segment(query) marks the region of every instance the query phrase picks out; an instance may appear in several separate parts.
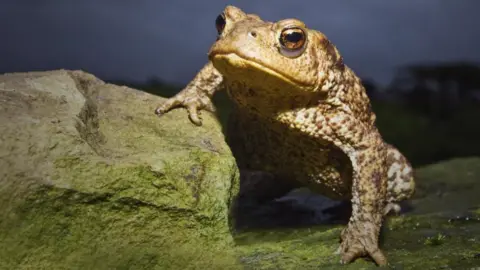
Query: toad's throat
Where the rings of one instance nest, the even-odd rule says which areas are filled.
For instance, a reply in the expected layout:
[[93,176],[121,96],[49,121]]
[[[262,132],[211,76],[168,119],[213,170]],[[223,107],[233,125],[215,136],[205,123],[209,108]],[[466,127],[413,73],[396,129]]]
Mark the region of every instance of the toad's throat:
[[[312,85],[306,82],[296,79],[288,74],[275,69],[266,64],[251,57],[231,52],[225,52],[212,52],[209,57],[216,69],[228,76],[241,76],[243,71],[247,79],[258,79],[258,83],[262,83],[262,79],[274,78],[281,82],[292,86],[304,88],[312,87]],[[257,75],[252,78],[252,74]]]
[[235,103],[238,108],[247,112],[252,113],[263,118],[275,118],[285,113],[294,113],[302,110],[316,108],[318,102],[318,98],[304,93],[285,93],[285,91],[259,89],[247,87],[244,87],[243,84],[237,81],[231,81],[227,83],[226,91],[230,99]]

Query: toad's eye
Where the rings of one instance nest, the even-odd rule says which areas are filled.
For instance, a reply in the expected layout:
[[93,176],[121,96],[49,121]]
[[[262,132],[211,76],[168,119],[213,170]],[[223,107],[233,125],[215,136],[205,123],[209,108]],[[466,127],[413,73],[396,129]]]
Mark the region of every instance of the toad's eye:
[[288,28],[282,30],[279,40],[281,47],[281,51],[285,56],[290,57],[296,57],[300,55],[303,51],[304,46],[306,43],[306,35],[303,29],[296,27]]
[[226,23],[225,17],[223,13],[219,15],[218,15],[215,21],[216,28],[219,35],[221,34],[225,27]]

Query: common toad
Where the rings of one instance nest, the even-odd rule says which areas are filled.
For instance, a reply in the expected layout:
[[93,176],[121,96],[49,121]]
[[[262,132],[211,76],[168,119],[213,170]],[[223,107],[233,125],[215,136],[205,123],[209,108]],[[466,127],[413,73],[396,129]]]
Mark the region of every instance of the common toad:
[[375,116],[361,81],[344,62],[336,47],[320,32],[307,28],[303,22],[296,19],[287,19],[276,22],[263,21],[259,16],[245,13],[237,7],[227,6],[215,21],[218,37],[208,53],[209,61],[180,93],[167,100],[156,109],[156,114],[161,115],[176,107],[185,107],[192,122],[201,126],[200,110],[215,110],[210,100],[216,91],[225,89],[235,105],[235,131],[232,135],[236,152],[243,152],[244,158],[239,160],[239,167],[269,172],[283,179],[288,179],[334,199],[350,199],[352,203],[352,213],[347,226],[341,233],[341,243],[338,251],[344,264],[363,256],[370,256],[379,265],[384,265],[388,262],[378,245],[379,232],[385,215],[391,210],[398,212],[400,208],[397,203],[410,197],[414,191],[414,182],[411,165],[397,149],[383,140],[375,125]]

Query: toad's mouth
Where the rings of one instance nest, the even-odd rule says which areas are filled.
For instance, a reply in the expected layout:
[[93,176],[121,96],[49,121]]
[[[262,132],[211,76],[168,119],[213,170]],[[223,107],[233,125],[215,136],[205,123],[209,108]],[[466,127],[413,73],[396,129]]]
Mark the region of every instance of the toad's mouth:
[[212,62],[214,66],[219,72],[228,76],[242,76],[242,73],[250,80],[260,79],[259,82],[260,83],[269,77],[274,78],[289,85],[301,88],[311,88],[313,85],[304,81],[299,80],[268,65],[253,58],[242,55],[238,53],[228,52],[213,52],[209,54],[209,58]]

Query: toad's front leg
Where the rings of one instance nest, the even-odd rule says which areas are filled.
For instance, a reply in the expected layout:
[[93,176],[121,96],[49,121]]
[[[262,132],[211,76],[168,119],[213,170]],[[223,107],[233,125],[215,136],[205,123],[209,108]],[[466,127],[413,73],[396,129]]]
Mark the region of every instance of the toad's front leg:
[[385,265],[387,261],[378,245],[378,239],[383,219],[387,197],[387,147],[377,129],[372,125],[367,124],[344,112],[338,112],[331,117],[320,116],[317,120],[317,125],[322,138],[330,141],[343,150],[348,156],[353,167],[352,180],[352,214],[348,224],[341,234],[341,242],[338,252],[341,256],[341,263],[353,262],[357,257],[370,256],[379,265]]
[[168,99],[158,107],[155,109],[155,113],[160,116],[177,107],[185,107],[188,112],[190,120],[197,125],[201,125],[202,123],[198,111],[203,109],[213,112],[215,109],[211,99],[214,93],[222,88],[223,77],[213,66],[211,61],[204,66],[190,83],[180,92],[173,97]]
[[379,137],[377,138],[372,138],[373,142],[364,149],[356,150],[351,153],[351,159],[353,167],[352,204],[352,214],[348,224],[341,234],[341,244],[339,250],[342,256],[341,263],[348,263],[359,257],[365,256],[369,256],[379,265],[387,265],[387,260],[383,253],[380,249],[378,243],[379,234],[382,224],[386,202],[387,185],[386,154],[386,146]]

